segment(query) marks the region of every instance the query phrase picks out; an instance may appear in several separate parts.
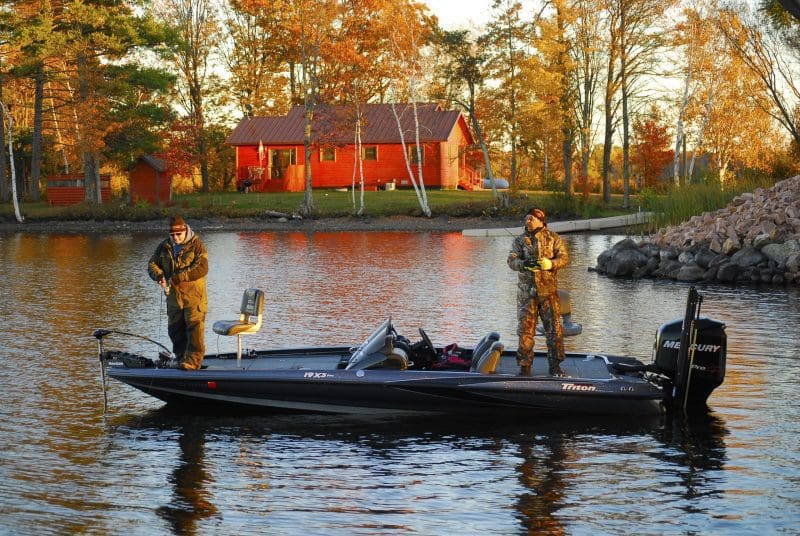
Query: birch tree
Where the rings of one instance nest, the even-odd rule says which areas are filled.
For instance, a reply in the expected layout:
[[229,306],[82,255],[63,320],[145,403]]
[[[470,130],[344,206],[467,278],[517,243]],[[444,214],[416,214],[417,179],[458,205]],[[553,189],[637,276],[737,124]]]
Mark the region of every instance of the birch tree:
[[[16,171],[15,168],[13,148],[13,126],[12,117],[9,109],[0,101],[0,122],[8,121],[7,138],[8,136],[8,151],[10,163],[11,179],[11,195],[13,202],[15,214],[15,219],[21,224],[24,220],[20,212],[17,189]],[[2,180],[5,181],[5,176]]]

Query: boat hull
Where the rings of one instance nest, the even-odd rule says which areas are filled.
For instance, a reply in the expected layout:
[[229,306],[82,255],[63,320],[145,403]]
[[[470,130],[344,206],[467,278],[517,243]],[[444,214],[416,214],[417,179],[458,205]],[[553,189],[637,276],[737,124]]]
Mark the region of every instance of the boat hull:
[[299,355],[292,358],[285,355],[272,357],[278,366],[290,360],[294,363],[289,370],[269,368],[269,358],[259,358],[248,364],[244,359],[242,368],[219,365],[220,359],[207,359],[208,367],[199,371],[184,371],[173,369],[109,367],[108,376],[175,406],[195,407],[202,405],[222,409],[226,407],[248,408],[269,411],[295,411],[360,414],[413,413],[463,413],[472,414],[506,412],[538,413],[621,414],[635,415],[661,413],[663,394],[659,388],[641,377],[610,374],[604,361],[590,363],[596,356],[568,357],[563,364],[566,370],[593,369],[595,378],[585,374],[568,378],[558,378],[536,373],[530,377],[516,376],[513,356],[504,356],[499,373],[491,374],[463,371],[389,370],[348,370],[312,366],[320,360],[318,355],[304,365]]

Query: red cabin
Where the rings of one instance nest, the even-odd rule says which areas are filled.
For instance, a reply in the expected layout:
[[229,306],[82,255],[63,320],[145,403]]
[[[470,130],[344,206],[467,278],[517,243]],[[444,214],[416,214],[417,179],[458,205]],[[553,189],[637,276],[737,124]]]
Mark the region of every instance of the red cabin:
[[[237,189],[257,191],[303,191],[305,187],[304,108],[296,105],[286,116],[244,118],[225,141],[236,150]],[[402,128],[402,138],[391,104],[367,104],[362,106],[361,135],[361,156],[365,187],[369,190],[412,187],[404,155],[405,150],[415,179],[419,176],[414,107],[409,104],[394,105]],[[421,154],[422,175],[426,187],[449,189],[477,189],[482,183],[480,172],[467,164],[466,153],[473,140],[464,116],[459,111],[446,111],[434,104],[418,104],[416,108]],[[356,149],[355,139],[356,123],[354,108],[347,106],[317,106],[314,112],[312,127],[311,175],[313,188],[351,188],[353,183]],[[355,182],[357,188],[360,180],[357,173]]]
[[130,172],[130,199],[132,204],[142,200],[152,204],[164,204],[170,202],[172,198],[172,173],[165,161],[145,154],[139,158]]

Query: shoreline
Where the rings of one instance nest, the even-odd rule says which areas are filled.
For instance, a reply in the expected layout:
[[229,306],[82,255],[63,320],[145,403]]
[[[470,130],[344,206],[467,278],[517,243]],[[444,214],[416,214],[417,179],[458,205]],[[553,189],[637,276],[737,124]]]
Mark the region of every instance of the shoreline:
[[[261,219],[253,218],[212,218],[200,219],[186,218],[188,224],[197,232],[250,232],[273,231],[296,232],[339,232],[346,231],[367,232],[371,231],[420,232],[461,232],[466,229],[483,228],[512,228],[521,226],[520,218],[504,218],[492,219],[484,217],[468,217],[462,218],[443,216],[429,218],[409,216],[391,216],[381,218],[367,217],[358,219],[347,217],[340,218],[294,219],[289,220],[282,218]],[[142,221],[117,221],[36,220],[22,223],[12,222],[0,222],[0,234],[30,233],[61,234],[123,233],[132,232],[153,233],[166,232],[168,224],[166,219]]]

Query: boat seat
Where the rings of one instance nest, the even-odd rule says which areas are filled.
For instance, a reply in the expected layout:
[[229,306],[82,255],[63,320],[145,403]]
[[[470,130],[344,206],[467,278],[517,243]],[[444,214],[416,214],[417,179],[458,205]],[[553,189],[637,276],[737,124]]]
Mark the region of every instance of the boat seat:
[[499,332],[492,331],[485,336],[476,343],[472,353],[472,362],[475,363],[476,358],[482,354],[495,342],[499,341],[500,337]]
[[252,334],[258,332],[262,324],[262,317],[264,301],[264,294],[262,290],[251,288],[245,290],[243,294],[240,310],[239,320],[222,320],[218,321],[213,324],[213,331],[219,335],[230,336],[237,336],[237,362],[241,362],[242,347],[241,336],[247,334]]
[[471,371],[486,374],[494,374],[499,363],[502,353],[504,349],[504,345],[497,340],[491,339],[487,339],[487,344],[483,345],[480,353],[474,353],[470,368]]

